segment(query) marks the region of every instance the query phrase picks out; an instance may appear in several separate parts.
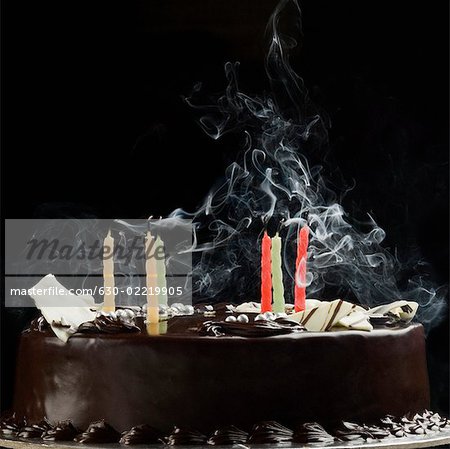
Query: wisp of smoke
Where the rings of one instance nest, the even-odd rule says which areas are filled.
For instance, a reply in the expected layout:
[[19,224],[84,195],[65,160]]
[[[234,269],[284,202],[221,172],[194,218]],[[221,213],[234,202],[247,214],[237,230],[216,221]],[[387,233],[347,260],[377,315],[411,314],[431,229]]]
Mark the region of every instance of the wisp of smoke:
[[354,223],[340,204],[339,197],[330,187],[323,174],[323,166],[309,166],[306,153],[327,139],[326,126],[320,115],[315,112],[303,83],[290,66],[289,52],[297,44],[292,35],[292,28],[299,34],[301,13],[296,0],[282,0],[271,16],[268,27],[270,41],[266,59],[266,71],[271,88],[269,93],[251,96],[240,90],[238,83],[238,63],[225,65],[225,73],[228,84],[224,93],[207,106],[198,106],[195,99],[202,86],[197,85],[186,101],[192,108],[202,111],[199,122],[205,132],[215,140],[229,132],[238,132],[246,138],[240,159],[226,169],[223,183],[211,191],[198,209],[191,213],[178,209],[172,212],[171,218],[185,217],[193,219],[195,230],[193,253],[193,281],[194,295],[204,298],[237,301],[252,299],[258,300],[259,290],[260,239],[265,228],[277,227],[285,242],[283,251],[286,299],[291,301],[295,277],[295,249],[298,230],[307,220],[311,230],[308,257],[307,291],[310,298],[342,295],[351,296],[361,303],[370,306],[402,298],[417,301],[420,305],[418,317],[425,325],[436,323],[445,305],[445,288],[435,288],[427,278],[416,273],[400,288],[399,281],[401,274],[414,268],[404,266],[397,257],[381,246],[386,234],[369,215],[365,223]]

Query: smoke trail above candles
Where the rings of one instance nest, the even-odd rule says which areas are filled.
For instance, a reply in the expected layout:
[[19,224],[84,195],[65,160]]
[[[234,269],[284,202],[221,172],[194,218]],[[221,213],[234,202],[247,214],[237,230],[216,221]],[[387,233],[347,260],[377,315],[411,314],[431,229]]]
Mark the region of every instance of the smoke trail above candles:
[[196,234],[193,248],[193,287],[195,296],[235,301],[260,300],[260,242],[266,228],[273,236],[277,230],[286,243],[283,250],[286,301],[293,302],[296,249],[296,238],[300,227],[307,223],[310,229],[308,255],[307,293],[309,298],[331,298],[356,299],[362,304],[372,306],[402,298],[417,301],[420,305],[417,318],[429,327],[437,323],[445,307],[446,287],[436,287],[423,271],[424,261],[417,257],[406,262],[382,246],[386,234],[369,214],[363,223],[351,218],[341,205],[343,192],[336,189],[327,178],[326,163],[308,162],[324,160],[322,145],[328,138],[326,121],[311,102],[302,79],[290,68],[289,53],[297,44],[296,37],[301,35],[301,13],[297,0],[282,0],[270,18],[267,30],[269,42],[265,67],[271,91],[257,95],[251,95],[241,90],[238,81],[239,63],[227,63],[224,68],[227,82],[225,92],[205,104],[200,101],[205,95],[200,84],[196,85],[192,94],[184,99],[199,116],[199,124],[211,138],[218,139],[227,133],[235,133],[242,138],[243,148],[240,157],[226,169],[222,182],[212,189],[198,210],[189,212],[179,209],[172,212],[171,218],[184,217],[194,220]]

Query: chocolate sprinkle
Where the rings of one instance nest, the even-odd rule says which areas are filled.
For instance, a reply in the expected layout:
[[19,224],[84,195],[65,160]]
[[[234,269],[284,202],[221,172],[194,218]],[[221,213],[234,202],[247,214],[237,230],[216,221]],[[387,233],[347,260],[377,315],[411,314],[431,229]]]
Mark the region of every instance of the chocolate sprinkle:
[[289,442],[293,441],[293,431],[283,426],[275,421],[265,421],[255,425],[252,430],[248,439],[248,443],[259,444],[273,444]]
[[113,428],[102,420],[90,424],[86,431],[74,438],[74,441],[85,444],[100,443],[114,443],[119,441],[120,437],[120,433]]
[[161,434],[157,430],[152,427],[148,425],[139,425],[132,428],[128,431],[123,432],[119,443],[126,445],[145,444],[157,443],[161,441]]
[[334,442],[335,438],[328,433],[321,425],[315,422],[307,423],[300,426],[296,431],[294,435],[293,441],[297,443],[307,444],[312,443],[321,443],[326,444]]
[[201,445],[207,443],[207,437],[201,433],[195,430],[186,428],[179,428],[175,426],[172,432],[169,436],[165,438],[165,442],[169,445]]
[[41,436],[44,441],[72,441],[76,437],[79,432],[73,425],[70,421],[63,421],[58,423],[52,428],[48,430]]
[[242,444],[246,443],[248,436],[246,432],[232,425],[217,429],[211,436],[208,440],[207,443],[211,445],[223,445]]

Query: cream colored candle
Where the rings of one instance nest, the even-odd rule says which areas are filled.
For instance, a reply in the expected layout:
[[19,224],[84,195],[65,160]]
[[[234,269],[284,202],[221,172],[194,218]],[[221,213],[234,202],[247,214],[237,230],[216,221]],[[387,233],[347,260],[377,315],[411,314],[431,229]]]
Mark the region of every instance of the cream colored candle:
[[164,243],[159,236],[156,238],[155,251],[157,251],[156,263],[157,281],[159,289],[158,299],[159,305],[167,306],[167,294],[166,271],[165,260]]
[[272,277],[273,299],[273,304],[272,311],[276,313],[279,312],[285,312],[284,286],[283,284],[282,261],[281,253],[282,247],[282,243],[281,239],[277,233],[272,239],[271,255],[272,263]]
[[156,294],[155,288],[157,285],[157,280],[156,261],[154,253],[156,245],[155,246],[155,241],[150,232],[148,230],[145,240],[145,251],[146,261],[145,265],[146,271],[147,304],[147,325],[159,323],[159,316],[158,297]]
[[104,290],[104,300],[102,310],[108,312],[115,311],[115,296],[114,291],[115,287],[114,272],[114,240],[109,230],[108,234],[104,240],[103,249],[103,268]]

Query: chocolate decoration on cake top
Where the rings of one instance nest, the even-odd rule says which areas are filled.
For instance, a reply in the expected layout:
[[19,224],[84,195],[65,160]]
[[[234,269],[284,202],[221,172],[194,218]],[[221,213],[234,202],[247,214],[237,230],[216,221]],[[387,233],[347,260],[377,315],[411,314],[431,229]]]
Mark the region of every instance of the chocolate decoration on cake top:
[[208,321],[203,323],[199,329],[199,334],[205,336],[214,336],[218,337],[227,335],[231,335],[243,337],[267,337],[301,332],[305,330],[301,324],[285,319],[280,319],[275,321],[255,321],[246,323],[235,321]]
[[118,317],[113,316],[109,315],[99,315],[92,321],[83,323],[79,326],[77,331],[83,333],[104,333],[111,334],[118,333],[139,332],[142,330],[133,323],[135,322],[123,320]]
[[120,444],[128,445],[145,444],[152,444],[157,443],[162,441],[162,434],[152,427],[148,425],[140,425],[138,426],[133,426],[130,430],[123,432],[120,440]]
[[102,443],[115,443],[119,441],[121,434],[108,424],[102,420],[90,424],[86,431],[76,437],[75,437],[74,441],[85,444]]
[[222,427],[214,431],[208,440],[207,443],[211,445],[225,445],[242,444],[246,443],[248,437],[248,433],[240,429],[233,425],[229,425],[231,426]]
[[50,329],[50,325],[42,315],[40,315],[40,316],[32,320],[28,328],[23,331],[25,332],[44,332],[49,330]]

